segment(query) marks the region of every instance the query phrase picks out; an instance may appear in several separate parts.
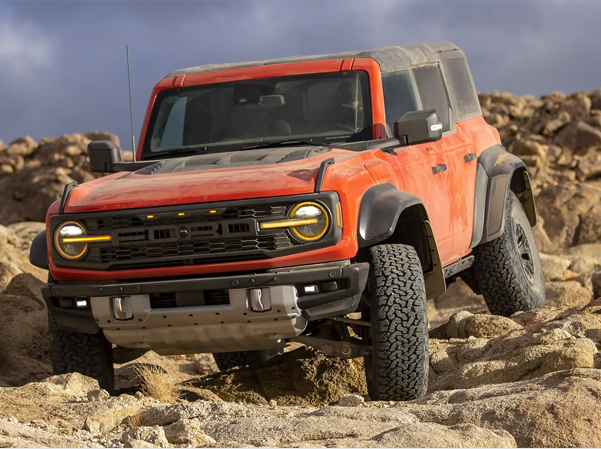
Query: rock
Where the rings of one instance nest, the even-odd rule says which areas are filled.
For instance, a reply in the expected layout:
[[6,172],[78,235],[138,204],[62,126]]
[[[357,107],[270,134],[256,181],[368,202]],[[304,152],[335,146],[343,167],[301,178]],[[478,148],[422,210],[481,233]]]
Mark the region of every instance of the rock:
[[601,258],[587,257],[575,257],[572,261],[569,267],[569,270],[579,275],[591,272],[597,267],[601,266]]
[[89,432],[93,435],[100,435],[101,433],[101,427],[100,423],[88,417],[85,421],[84,424],[83,429]]
[[563,306],[576,307],[582,307],[589,303],[592,299],[591,292],[585,288],[579,283],[575,281],[568,281],[566,282],[547,282],[545,286],[546,299],[545,304],[551,307]]
[[78,373],[70,373],[68,374],[51,376],[44,381],[58,386],[63,390],[66,396],[79,397],[88,397],[88,394],[94,391],[100,390],[99,385],[97,380],[91,378]]
[[123,433],[121,440],[124,444],[132,444],[131,441],[140,440],[152,444],[159,447],[168,447],[169,444],[166,438],[164,429],[159,426],[150,427],[146,426],[140,426]]
[[418,423],[416,424],[405,424],[376,436],[373,440],[376,444],[371,447],[470,447],[517,447],[514,439],[509,432],[501,430],[490,430],[471,424],[460,424],[452,426],[445,426],[434,423]]
[[541,378],[509,384],[478,387],[466,390],[439,392],[417,401],[418,406],[411,409],[411,413],[423,421],[441,423],[450,426],[460,423],[470,423],[484,428],[503,429],[512,434],[519,447],[598,447],[601,443],[601,428],[593,423],[600,422],[601,404],[598,399],[601,394],[601,377],[599,369],[576,369],[552,373]]
[[578,244],[584,244],[601,242],[601,203],[597,203],[586,214],[581,217],[578,236]]
[[360,405],[364,403],[365,399],[362,396],[354,394],[346,394],[339,399],[338,404],[339,406],[348,407],[355,407]]
[[173,444],[190,446],[195,447],[200,447],[205,446],[214,447],[216,441],[204,432],[198,419],[191,419],[187,420],[180,420],[164,428],[165,435],[169,443]]
[[38,146],[36,142],[29,136],[25,136],[14,141],[10,143],[6,150],[7,154],[13,156],[27,156],[31,155]]
[[[26,137],[13,142],[8,148],[0,151],[0,191],[2,195],[3,206],[0,210],[0,223],[5,225],[26,221],[44,221],[46,212],[51,203],[61,197],[65,184],[74,180],[81,182],[92,180],[98,176],[90,173],[87,158],[87,145],[91,141],[90,137],[118,142],[117,136],[98,131],[84,134],[68,134],[53,138],[42,139],[39,145],[30,138]],[[127,161],[132,159],[131,152],[122,152],[122,160]]]
[[576,167],[576,172],[577,176],[580,181],[585,181],[590,178],[598,177],[601,173],[601,153],[593,153],[585,156],[580,159]]
[[482,296],[475,294],[472,290],[466,283],[460,279],[448,286],[446,293],[428,302],[428,320],[431,327],[436,327],[446,323],[452,315],[462,311],[467,311],[473,313],[487,313],[488,309]]
[[[467,325],[475,316],[467,314],[458,314],[450,319],[447,331],[451,328],[450,340],[434,339],[430,340],[430,363],[432,368],[429,385],[430,391],[458,388],[470,388],[485,384],[494,384],[535,378],[560,369],[583,368],[593,367],[597,350],[596,343],[599,337],[597,329],[601,326],[601,316],[597,312],[597,307],[601,312],[601,302],[597,301],[578,311],[570,312],[565,308],[547,308],[516,314],[512,319],[504,318],[514,322],[516,328],[504,334],[485,338],[472,336],[468,336]],[[452,338],[459,333],[463,335],[463,339]]]
[[102,389],[97,389],[99,390],[92,390],[87,393],[87,399],[90,401],[101,401],[110,398],[110,394],[106,390]]
[[46,305],[41,292],[41,287],[45,285],[44,283],[29,273],[23,273],[15,276],[5,288],[2,292],[3,295],[24,296],[36,300],[43,307]]
[[593,295],[595,299],[600,298],[601,298],[601,271],[596,271],[592,273],[592,277],[591,279],[592,283]]
[[134,439],[128,439],[123,445],[124,448],[156,448],[161,447],[142,440]]
[[523,141],[519,140],[515,140],[509,150],[509,151],[519,156],[531,156],[535,158],[535,163],[530,165],[541,166],[546,164],[549,147],[532,140],[527,140]]
[[514,321],[506,317],[490,315],[473,315],[468,312],[461,312],[452,316],[442,332],[430,336],[434,338],[466,338],[473,337],[477,338],[502,336],[516,329],[521,329],[521,326]]
[[556,144],[564,148],[568,148],[576,153],[582,154],[586,154],[591,148],[595,148],[601,145],[601,131],[594,128],[585,122],[581,121],[570,124],[567,126],[557,134],[555,141]]
[[[364,371],[361,359],[346,360],[327,357],[320,352],[305,346],[275,358],[264,364],[211,375],[188,382],[191,386],[212,391],[225,401],[237,401],[268,405],[270,400],[275,399],[279,405],[323,405],[337,401],[345,394],[366,394]],[[326,377],[319,375],[325,370],[331,374]],[[335,379],[345,379],[341,382],[331,382]]]
[[545,254],[541,252],[540,256],[542,268],[546,281],[561,281],[565,280],[568,269],[572,264],[571,260],[562,257]]

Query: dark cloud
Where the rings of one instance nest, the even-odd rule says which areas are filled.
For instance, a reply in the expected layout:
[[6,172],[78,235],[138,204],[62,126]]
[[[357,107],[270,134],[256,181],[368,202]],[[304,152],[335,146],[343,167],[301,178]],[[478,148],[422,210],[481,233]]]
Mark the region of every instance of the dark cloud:
[[138,132],[152,86],[171,70],[195,65],[372,48],[389,45],[452,40],[466,51],[479,89],[486,92],[496,89],[537,96],[556,90],[568,91],[591,90],[600,84],[601,62],[597,43],[601,35],[597,22],[601,12],[601,3],[566,1],[442,1],[330,1],[241,1],[222,1],[216,2],[0,2],[0,136],[5,142],[27,133],[36,138],[64,133],[100,129],[118,133],[127,148],[129,140],[129,117],[124,44],[130,45],[136,127]]

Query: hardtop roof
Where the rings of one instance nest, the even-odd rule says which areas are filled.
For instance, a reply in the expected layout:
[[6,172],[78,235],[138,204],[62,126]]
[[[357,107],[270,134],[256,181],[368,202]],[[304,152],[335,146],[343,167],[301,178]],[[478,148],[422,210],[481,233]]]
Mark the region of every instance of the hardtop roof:
[[449,42],[385,47],[369,50],[317,55],[299,56],[259,61],[255,61],[204,65],[177,70],[170,73],[166,77],[239,68],[286,63],[358,58],[372,58],[379,64],[382,72],[415,65],[440,61],[440,53],[454,51],[464,58],[463,52],[456,46]]

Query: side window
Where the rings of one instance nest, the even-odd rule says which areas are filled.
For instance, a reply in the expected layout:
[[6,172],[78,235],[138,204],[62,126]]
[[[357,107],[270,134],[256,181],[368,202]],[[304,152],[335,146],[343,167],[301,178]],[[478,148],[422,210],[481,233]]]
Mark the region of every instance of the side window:
[[438,66],[426,66],[413,69],[416,82],[424,110],[432,109],[436,110],[443,126],[443,131],[447,131],[450,129],[449,104],[448,96],[442,75]]
[[183,141],[184,118],[186,109],[186,105],[187,97],[181,97],[176,100],[171,109],[168,119],[167,119],[161,141],[161,146],[166,148],[181,146]]
[[449,82],[449,87],[456,101],[457,111],[455,111],[459,117],[466,116],[474,113],[479,112],[479,102],[472,79],[471,80],[469,69],[465,60],[461,58],[447,60],[443,62]]
[[406,112],[417,110],[417,105],[408,69],[399,71],[391,72],[382,74],[382,81],[385,107],[386,121],[389,135],[392,136],[394,128],[394,122],[400,118]]

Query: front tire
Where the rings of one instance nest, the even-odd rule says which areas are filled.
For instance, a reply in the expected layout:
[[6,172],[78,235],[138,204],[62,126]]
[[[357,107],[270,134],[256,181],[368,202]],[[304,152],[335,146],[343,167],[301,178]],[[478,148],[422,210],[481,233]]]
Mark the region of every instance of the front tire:
[[510,190],[505,207],[505,222],[503,234],[496,239],[478,246],[474,250],[474,259],[473,269],[479,288],[491,313],[508,317],[519,311],[527,311],[543,307],[545,300],[545,292],[544,277],[539,254],[531,227],[527,216],[521,204],[514,193]]
[[370,249],[370,272],[368,280],[367,294],[370,302],[372,354],[364,358],[369,397],[373,400],[396,401],[413,400],[424,395],[427,391],[429,366],[427,307],[425,285],[421,263],[414,247],[396,244],[375,246]]
[[53,314],[49,310],[49,328],[51,344],[51,354],[53,373],[57,375],[77,372],[95,379],[99,382],[100,387],[112,394],[115,392],[114,369],[111,352],[112,346],[102,333],[92,334],[64,331],[60,329]]
[[283,351],[279,349],[272,349],[270,350],[244,351],[221,353],[214,353],[213,356],[220,371],[224,371],[231,368],[237,367],[258,365],[266,362],[272,358],[283,353]]

